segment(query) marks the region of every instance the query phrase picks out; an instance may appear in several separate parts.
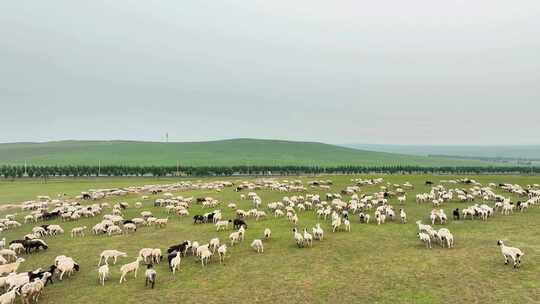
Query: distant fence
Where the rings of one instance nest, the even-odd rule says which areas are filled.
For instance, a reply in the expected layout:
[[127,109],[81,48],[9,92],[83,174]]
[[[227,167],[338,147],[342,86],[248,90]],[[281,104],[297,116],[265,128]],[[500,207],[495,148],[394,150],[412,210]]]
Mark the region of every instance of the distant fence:
[[398,174],[515,174],[523,174],[536,175],[540,174],[540,167],[531,167],[519,166],[511,167],[507,166],[495,167],[429,167],[396,165],[392,166],[336,166],[332,167],[314,166],[188,166],[71,166],[47,166],[1,165],[0,170],[0,177],[7,178],[15,178],[32,177],[36,178],[61,177],[81,177],[104,176],[118,177],[123,176],[153,176],[157,177],[176,176],[223,176],[246,175],[293,175],[316,174],[360,174],[375,173]]

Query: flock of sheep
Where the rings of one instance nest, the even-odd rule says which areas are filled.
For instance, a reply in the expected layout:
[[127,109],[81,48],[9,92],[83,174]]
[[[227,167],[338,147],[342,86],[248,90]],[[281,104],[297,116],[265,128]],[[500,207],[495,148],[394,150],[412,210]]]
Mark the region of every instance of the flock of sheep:
[[[154,208],[165,208],[167,214],[182,217],[190,215],[190,208],[195,204],[214,210],[193,216],[193,224],[213,224],[217,231],[233,229],[227,241],[223,241],[216,237],[204,242],[185,240],[177,244],[170,245],[165,255],[160,248],[142,248],[134,260],[121,266],[119,283],[127,282],[127,276],[131,274],[136,278],[141,263],[146,265],[145,284],[154,288],[158,274],[154,267],[166,257],[169,270],[174,274],[179,271],[182,260],[192,255],[204,268],[215,256],[223,264],[229,248],[241,243],[246,237],[249,220],[259,221],[271,216],[275,218],[285,218],[290,222],[291,238],[299,248],[312,247],[314,241],[323,241],[326,234],[319,223],[309,229],[299,230],[300,213],[310,211],[320,221],[330,221],[332,232],[351,231],[351,223],[356,215],[360,223],[369,224],[372,213],[378,226],[397,219],[403,224],[407,224],[407,215],[404,208],[408,191],[415,187],[410,183],[398,184],[384,183],[383,178],[373,179],[353,179],[353,186],[348,186],[339,193],[328,193],[323,197],[318,194],[306,194],[310,189],[331,190],[332,181],[311,181],[306,188],[300,180],[290,181],[261,180],[236,184],[229,182],[219,182],[197,183],[185,182],[168,185],[152,185],[119,189],[90,190],[81,194],[76,202],[40,196],[37,201],[24,202],[21,209],[30,213],[24,217],[24,224],[51,220],[70,221],[101,216],[101,220],[91,228],[92,234],[109,236],[134,233],[141,227],[166,228],[169,218],[156,218],[151,211],[142,210],[139,217],[128,219],[124,218],[124,211],[130,208],[142,209],[143,204],[138,202],[132,207],[127,203],[110,204],[98,200],[131,194],[141,195],[142,200],[148,200],[150,195],[160,194],[160,198],[154,200]],[[436,222],[443,225],[449,222],[443,207],[445,203],[457,201],[466,202],[483,201],[465,208],[452,211],[453,219],[477,219],[485,221],[499,212],[504,215],[512,214],[516,208],[522,212],[540,202],[540,186],[530,185],[524,188],[519,185],[505,184],[483,186],[474,180],[459,180],[443,181],[435,186],[430,181],[425,183],[431,186],[431,192],[416,194],[417,204],[432,204],[433,208],[429,215],[431,225],[416,221],[419,239],[430,249],[435,244],[448,248],[455,247],[455,237],[447,228],[433,229]],[[14,303],[17,295],[21,296],[23,303],[36,303],[48,282],[52,282],[54,276],[60,280],[81,269],[74,258],[67,256],[57,256],[49,268],[17,273],[19,267],[24,260],[21,255],[47,250],[49,246],[43,239],[65,233],[60,224],[43,224],[32,228],[30,233],[8,243],[4,237],[0,242],[0,276],[0,288],[6,291],[0,297],[0,304]],[[235,219],[224,219],[220,209],[214,209],[223,203],[211,197],[198,198],[175,196],[171,192],[183,190],[211,190],[219,192],[230,186],[239,193],[239,198],[252,204],[253,208],[248,210],[239,209],[236,203],[230,203],[226,207],[234,211]],[[113,267],[118,259],[127,257],[128,253],[114,249],[106,249],[100,254],[97,271],[98,282],[102,285],[110,278]],[[507,264],[511,259],[514,267],[519,267],[524,253],[519,249],[507,246],[499,239],[498,244]],[[268,227],[249,243],[255,252],[264,254],[264,243],[272,238],[272,230]],[[266,210],[261,210],[263,202],[257,190],[268,190],[294,194],[266,204]],[[17,229],[23,226],[12,213],[0,221],[0,230]],[[514,204],[510,199],[494,192],[495,187],[524,199]],[[71,238],[85,237],[86,226],[79,226],[71,229]],[[360,194],[360,187],[379,185],[379,190],[371,194]],[[394,197],[400,206],[399,211],[389,203]],[[348,201],[343,201],[343,196],[351,196]],[[456,187],[462,183],[469,187]],[[457,185],[453,189],[444,185]],[[92,202],[85,205],[81,200]]]

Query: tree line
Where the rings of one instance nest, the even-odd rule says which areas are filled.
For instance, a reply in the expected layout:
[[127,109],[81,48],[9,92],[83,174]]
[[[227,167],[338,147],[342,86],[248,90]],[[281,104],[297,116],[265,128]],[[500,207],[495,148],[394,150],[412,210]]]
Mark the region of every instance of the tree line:
[[1,165],[0,170],[0,177],[9,178],[20,178],[25,177],[38,178],[61,177],[86,177],[107,176],[111,177],[130,176],[151,176],[155,177],[178,176],[221,176],[244,175],[291,175],[314,174],[356,174],[377,173],[400,174],[491,174],[540,174],[540,167],[511,166],[489,167],[480,166],[476,167],[455,167],[451,166],[429,167],[401,165],[373,166],[333,166],[329,167],[323,166],[250,166],[246,165],[236,166],[119,166],[112,165],[102,166],[72,165],[61,166],[13,165]]

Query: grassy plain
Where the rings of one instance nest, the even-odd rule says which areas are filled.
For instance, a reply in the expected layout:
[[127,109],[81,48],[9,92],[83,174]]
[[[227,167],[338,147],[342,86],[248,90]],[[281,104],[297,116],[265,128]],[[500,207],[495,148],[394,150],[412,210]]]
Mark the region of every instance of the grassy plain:
[[[526,212],[505,216],[498,214],[484,223],[478,220],[452,221],[446,226],[455,234],[456,247],[452,249],[433,248],[429,250],[417,239],[415,221],[419,219],[427,222],[431,205],[418,205],[414,200],[416,193],[428,191],[424,180],[438,181],[453,178],[449,176],[396,175],[381,175],[387,182],[398,183],[411,182],[416,188],[407,192],[408,200],[404,206],[409,218],[408,223],[390,222],[380,226],[373,224],[359,224],[357,216],[353,217],[351,232],[331,232],[330,223],[317,219],[312,210],[300,213],[300,228],[310,228],[320,221],[325,232],[325,241],[314,243],[313,248],[297,248],[292,238],[291,225],[285,218],[260,220],[248,220],[249,228],[244,242],[230,249],[226,264],[221,266],[215,259],[205,269],[191,256],[183,259],[180,273],[175,276],[168,272],[166,262],[157,266],[158,282],[154,290],[144,288],[144,269],[135,280],[130,276],[127,283],[118,285],[120,265],[133,261],[142,247],[158,247],[165,251],[169,245],[188,239],[205,243],[214,236],[226,241],[231,231],[216,232],[213,225],[193,225],[191,218],[171,217],[165,229],[143,227],[133,235],[112,237],[88,235],[83,238],[71,239],[68,232],[75,226],[92,226],[102,218],[83,219],[76,222],[59,222],[67,234],[46,240],[50,247],[47,251],[24,257],[28,260],[19,269],[25,271],[49,266],[57,255],[64,254],[74,257],[81,265],[81,271],[63,281],[47,287],[39,303],[317,303],[540,303],[540,209],[537,205]],[[98,179],[71,179],[51,180],[45,185],[38,180],[0,181],[0,204],[9,204],[35,198],[39,194],[54,195],[64,193],[73,196],[87,189],[173,182],[177,179],[157,179],[102,178]],[[100,252],[106,249],[124,250],[130,255],[111,268],[112,277],[103,288],[97,281],[97,264]],[[212,191],[190,191],[174,193],[183,196],[213,196],[221,201],[225,219],[234,217],[225,204],[235,202],[243,209],[251,208],[250,202],[239,200],[239,194],[230,188],[219,193]],[[508,245],[519,247],[525,252],[522,268],[517,271],[506,265],[495,242],[499,239],[507,240]],[[523,185],[540,183],[540,177],[518,176],[479,176],[474,178],[485,184],[492,182],[509,182]],[[369,176],[347,176],[298,177],[305,182],[321,178],[334,180],[332,191],[336,193],[351,183],[352,178]],[[273,238],[265,243],[265,254],[257,254],[248,246],[254,238],[261,238],[265,227],[272,229]],[[125,218],[137,217],[142,210],[149,210],[159,217],[167,216],[164,208],[153,208],[152,201],[158,197],[153,197],[140,209],[130,208],[124,213]],[[33,224],[26,224],[19,228],[1,233],[8,240],[17,239],[30,232]],[[288,194],[265,190],[257,192],[263,200],[263,206]],[[133,203],[140,200],[139,195],[102,200],[111,203],[122,201]],[[470,204],[454,202],[443,206],[449,215],[455,207],[461,208]],[[362,187],[361,193],[371,193],[378,190],[378,186]],[[20,210],[7,209],[2,214],[15,212],[21,222],[24,215]],[[191,215],[205,212],[197,204],[190,209]],[[308,193],[326,193],[317,189],[310,189]],[[390,202],[399,210],[397,199]]]

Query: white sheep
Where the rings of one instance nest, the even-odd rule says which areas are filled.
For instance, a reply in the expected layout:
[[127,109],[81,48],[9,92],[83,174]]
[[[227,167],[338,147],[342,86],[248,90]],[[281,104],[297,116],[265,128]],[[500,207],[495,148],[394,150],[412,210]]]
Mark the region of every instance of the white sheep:
[[212,253],[211,251],[207,249],[208,250],[203,250],[200,255],[201,263],[203,267],[207,264],[209,260],[212,255]]
[[223,261],[224,262],[226,255],[227,252],[227,248],[226,244],[222,244],[217,250],[219,255],[220,261],[220,265]]
[[268,240],[269,239],[271,238],[271,234],[272,234],[271,230],[269,228],[265,228],[264,233],[264,238]]
[[264,247],[261,239],[256,239],[251,243],[251,247],[258,253],[263,253],[264,251]]
[[116,264],[118,256],[119,257],[127,257],[127,253],[116,250],[105,250],[101,253],[100,258],[98,265],[99,266],[100,266],[103,259],[105,264],[108,264],[108,260],[109,258],[113,258],[114,259],[113,264]]
[[215,253],[215,252],[220,245],[220,241],[219,238],[214,238],[210,240],[209,245],[213,253]]
[[299,233],[295,227],[293,230],[294,235],[294,239],[296,243],[299,248],[304,246],[304,239],[302,235],[302,234]]
[[9,291],[0,296],[0,304],[13,304],[15,301],[16,300],[16,296],[20,294],[19,293],[17,289],[13,289]]
[[127,281],[126,277],[129,273],[133,272],[134,273],[134,277],[136,278],[140,263],[143,260],[139,255],[136,260],[136,261],[123,265],[120,269],[121,274],[120,283],[120,285],[123,281]]
[[505,265],[509,264],[508,263],[508,259],[511,258],[513,262],[513,266],[514,268],[518,268],[521,264],[521,257],[525,255],[524,254],[520,249],[514,247],[510,247],[506,246],[502,240],[498,240],[498,243],[497,243],[501,250],[501,252],[505,259]]
[[79,236],[84,237],[84,232],[87,228],[87,226],[83,226],[81,227],[76,227],[71,230],[71,237]]
[[173,275],[174,275],[177,269],[179,272],[180,268],[181,258],[181,253],[179,252],[177,252],[175,257],[172,260],[171,258],[170,266],[169,264],[171,271],[172,269]]
[[100,283],[101,283],[103,287],[106,280],[107,280],[110,275],[110,272],[108,264],[107,264],[100,266],[98,269],[98,279]]
[[405,224],[407,221],[407,216],[404,210],[405,209],[400,209],[400,215],[401,223]]
[[313,237],[312,235],[308,233],[306,228],[304,228],[303,238],[305,243],[309,246],[312,247],[313,243]]
[[74,270],[78,270],[79,266],[72,258],[68,257],[65,257],[57,260],[57,270],[61,273],[59,278],[60,282],[62,280],[65,273],[67,273],[70,277]]
[[430,236],[426,233],[422,232],[420,232],[416,235],[418,235],[419,239],[425,243],[427,248],[432,248],[431,244],[431,240]]

